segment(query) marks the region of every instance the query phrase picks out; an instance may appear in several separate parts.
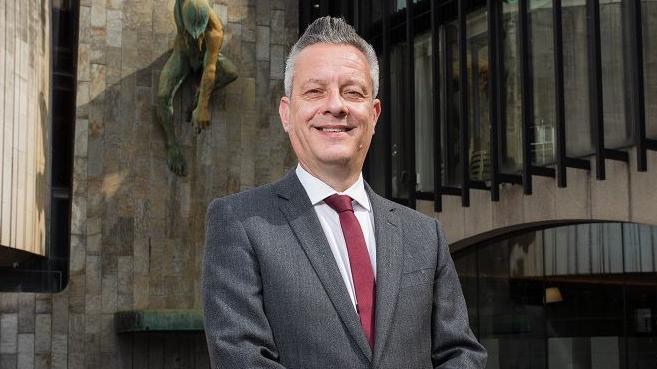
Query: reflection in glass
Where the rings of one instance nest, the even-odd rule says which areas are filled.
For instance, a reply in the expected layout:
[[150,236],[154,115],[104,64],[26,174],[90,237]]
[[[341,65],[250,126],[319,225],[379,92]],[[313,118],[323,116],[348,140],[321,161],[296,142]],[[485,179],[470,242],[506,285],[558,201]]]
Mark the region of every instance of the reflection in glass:
[[646,135],[648,138],[657,139],[657,42],[657,1],[653,0],[642,0],[642,23],[643,31],[642,36],[643,40],[644,74],[645,108],[646,130]]
[[408,199],[408,185],[409,175],[407,171],[405,163],[407,151],[405,147],[406,137],[404,128],[405,116],[405,108],[407,100],[404,93],[405,87],[405,78],[404,57],[406,53],[406,44],[402,42],[393,46],[390,55],[390,101],[392,102],[390,106],[391,137],[392,173],[392,194],[393,198]]
[[415,154],[417,177],[417,191],[426,192],[433,192],[434,181],[433,170],[434,163],[433,158],[433,153],[434,147],[433,142],[434,136],[433,123],[432,56],[432,47],[431,34],[427,33],[416,37],[414,47],[414,66],[415,100],[414,104],[415,114]]
[[491,175],[490,168],[490,132],[489,109],[489,95],[488,80],[489,76],[488,63],[488,51],[487,14],[484,8],[468,13],[466,29],[467,37],[468,102],[469,144],[468,151],[470,175],[470,179],[482,181],[489,180]]
[[605,147],[612,148],[619,148],[631,145],[633,133],[631,121],[626,118],[626,89],[628,85],[625,80],[624,69],[624,62],[622,20],[623,12],[620,0],[602,0],[600,4],[600,24],[601,48],[603,107]]
[[502,90],[502,104],[501,108],[503,112],[501,126],[502,132],[500,144],[501,152],[501,171],[505,173],[518,173],[522,167],[522,132],[521,109],[520,70],[518,43],[518,3],[503,2],[502,11],[502,38],[503,72],[501,84]]
[[552,164],[555,160],[555,140],[556,136],[555,123],[556,119],[555,108],[554,59],[552,9],[552,2],[543,0],[529,0],[529,8],[530,58],[531,66],[533,105],[533,111],[532,124],[534,140],[531,144],[531,150],[533,154],[533,165],[541,166]]
[[593,223],[553,228],[527,233],[501,241],[460,250],[454,254],[455,266],[464,283],[464,293],[470,312],[472,328],[489,351],[488,369],[503,368],[654,369],[657,363],[657,227],[637,224]]
[[588,68],[587,43],[587,20],[585,2],[581,0],[562,0],[562,27],[563,49],[564,88],[566,143],[566,155],[573,157],[585,156],[594,153],[589,112]]
[[441,86],[441,100],[442,104],[441,109],[446,119],[441,119],[442,158],[443,162],[441,164],[443,185],[450,186],[459,186],[462,182],[462,167],[463,169],[459,107],[459,58],[458,30],[456,21],[441,25],[441,35],[444,41],[441,48],[441,65],[444,70],[444,75],[447,76]]

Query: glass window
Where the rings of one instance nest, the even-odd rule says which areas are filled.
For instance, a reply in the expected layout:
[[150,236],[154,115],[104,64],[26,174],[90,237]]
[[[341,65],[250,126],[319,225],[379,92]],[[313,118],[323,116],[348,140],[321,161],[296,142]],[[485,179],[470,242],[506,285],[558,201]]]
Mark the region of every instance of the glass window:
[[657,139],[657,82],[657,50],[657,0],[642,0],[642,23],[643,31],[642,35],[643,39],[644,75],[644,88],[645,94],[644,98],[645,104],[646,134],[648,138]]
[[487,13],[484,8],[468,13],[466,26],[467,42],[468,103],[468,124],[469,129],[468,152],[470,179],[482,181],[489,180],[491,175],[490,154],[489,90],[488,47],[488,28]]
[[623,12],[620,0],[601,0],[600,5],[600,22],[601,52],[603,103],[604,131],[605,137],[605,147],[612,148],[618,148],[632,145],[633,134],[631,121],[626,118],[626,100],[628,84],[625,80],[624,67],[624,58],[622,22]]
[[417,191],[426,192],[433,192],[434,181],[433,168],[434,164],[433,155],[434,147],[433,143],[434,138],[432,72],[432,41],[430,32],[416,37],[414,44],[414,82],[415,100],[414,104],[415,114],[415,154],[417,177]]
[[566,138],[566,155],[573,157],[585,156],[594,153],[589,110],[587,36],[587,18],[584,0],[562,0],[562,6],[563,67],[564,71],[564,99]]
[[657,226],[613,223],[593,223],[553,228],[522,234],[505,240],[460,250],[454,254],[455,265],[463,284],[464,295],[470,311],[471,326],[488,350],[489,356],[487,368],[594,369],[652,369],[657,367],[657,262]]
[[500,140],[501,158],[501,171],[505,173],[516,173],[521,170],[523,153],[522,146],[522,124],[521,107],[520,68],[518,44],[518,2],[504,2],[502,9],[502,39],[503,71],[501,83],[502,91],[502,121],[500,127],[503,133]]
[[406,157],[407,153],[406,142],[406,132],[404,123],[406,118],[405,109],[407,100],[404,92],[406,88],[405,83],[405,71],[404,64],[406,52],[406,43],[401,42],[392,47],[390,55],[390,61],[391,65],[390,72],[390,84],[391,88],[390,99],[391,103],[390,110],[391,134],[392,176],[392,196],[395,198],[404,199],[408,199],[408,183],[410,177],[406,167]]
[[459,107],[459,80],[460,76],[458,34],[458,30],[456,20],[441,26],[441,36],[445,42],[441,42],[441,67],[443,68],[444,82],[441,86],[441,111],[444,117],[441,119],[442,159],[441,167],[443,186],[459,186],[462,182],[462,167],[463,169]]
[[533,106],[532,126],[534,139],[531,145],[531,150],[533,154],[533,165],[542,166],[555,162],[555,142],[556,138],[555,123],[556,118],[555,111],[554,56],[552,2],[544,0],[529,0],[529,8],[530,57],[532,84]]

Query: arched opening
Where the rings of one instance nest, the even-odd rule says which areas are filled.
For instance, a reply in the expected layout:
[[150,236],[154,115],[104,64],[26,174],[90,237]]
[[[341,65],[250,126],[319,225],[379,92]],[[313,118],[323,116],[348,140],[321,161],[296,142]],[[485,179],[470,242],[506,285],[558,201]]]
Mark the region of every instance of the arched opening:
[[585,223],[534,230],[489,242],[481,242],[457,251],[453,255],[468,305],[471,327],[489,352],[488,369],[502,368],[655,369],[657,365],[657,226],[628,223]]

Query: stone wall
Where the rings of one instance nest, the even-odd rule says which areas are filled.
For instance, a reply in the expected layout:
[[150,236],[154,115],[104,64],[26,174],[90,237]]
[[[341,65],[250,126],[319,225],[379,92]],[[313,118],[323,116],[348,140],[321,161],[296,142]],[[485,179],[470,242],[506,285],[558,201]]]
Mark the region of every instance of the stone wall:
[[181,114],[192,103],[193,83],[185,83],[175,100],[177,132],[183,144],[189,172],[186,178],[177,177],[167,170],[163,132],[154,119],[153,105],[160,71],[167,57],[175,35],[175,26],[172,15],[173,0],[81,0],[73,211],[69,286],[60,294],[0,294],[0,367],[9,369],[56,368],[114,368],[207,367],[207,354],[203,335],[148,334],[140,335],[116,335],[113,325],[113,314],[120,310],[201,308],[200,277],[203,256],[204,218],[207,205],[213,198],[273,181],[296,163],[277,115],[277,102],[283,91],[283,63],[288,50],[298,35],[298,4],[296,0],[209,0],[226,27],[223,51],[238,67],[241,77],[211,99],[211,127],[197,135]]

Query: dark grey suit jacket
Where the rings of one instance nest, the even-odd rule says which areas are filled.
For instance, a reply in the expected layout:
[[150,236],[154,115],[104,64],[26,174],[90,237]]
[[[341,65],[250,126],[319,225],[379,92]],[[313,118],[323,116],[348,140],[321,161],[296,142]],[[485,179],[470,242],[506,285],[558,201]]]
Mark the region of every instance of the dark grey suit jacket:
[[370,349],[315,211],[296,174],[292,171],[278,182],[212,201],[208,209],[203,281],[205,328],[212,368],[250,368],[422,369],[426,368],[481,369],[485,368],[486,354],[469,329],[465,302],[445,238],[436,220],[378,196],[366,184],[366,189],[373,208],[377,255],[375,347]]

